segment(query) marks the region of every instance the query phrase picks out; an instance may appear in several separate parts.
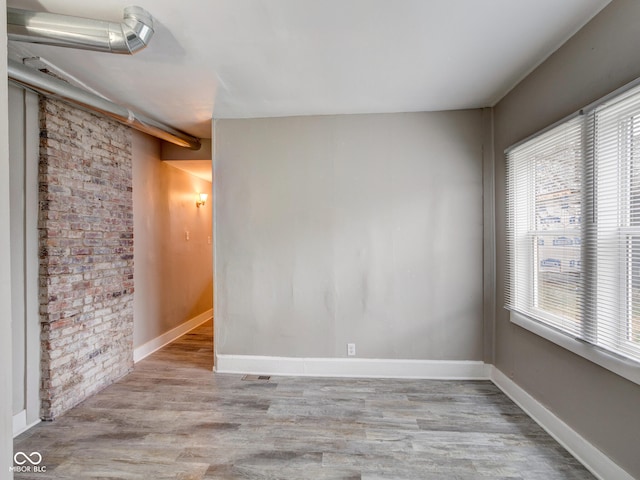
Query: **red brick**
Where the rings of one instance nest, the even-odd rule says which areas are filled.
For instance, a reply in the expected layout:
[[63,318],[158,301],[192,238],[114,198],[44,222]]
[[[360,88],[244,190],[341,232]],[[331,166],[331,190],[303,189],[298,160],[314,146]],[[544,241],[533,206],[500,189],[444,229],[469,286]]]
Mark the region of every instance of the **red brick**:
[[56,100],[40,99],[40,125],[41,129],[39,179],[40,299],[42,355],[42,417],[48,418],[56,417],[130,371],[133,365],[132,335],[133,331],[133,245],[131,132],[129,128],[107,118],[86,112]]

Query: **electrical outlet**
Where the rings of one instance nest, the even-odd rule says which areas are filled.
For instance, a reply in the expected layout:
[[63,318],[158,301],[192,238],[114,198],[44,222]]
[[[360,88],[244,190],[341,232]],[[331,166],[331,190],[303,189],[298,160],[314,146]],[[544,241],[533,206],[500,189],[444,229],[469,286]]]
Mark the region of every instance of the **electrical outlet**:
[[187,231],[185,231],[185,240],[188,241],[190,240],[190,233],[187,229]]
[[350,356],[355,356],[356,354],[356,348],[355,343],[348,343],[347,346],[347,355]]

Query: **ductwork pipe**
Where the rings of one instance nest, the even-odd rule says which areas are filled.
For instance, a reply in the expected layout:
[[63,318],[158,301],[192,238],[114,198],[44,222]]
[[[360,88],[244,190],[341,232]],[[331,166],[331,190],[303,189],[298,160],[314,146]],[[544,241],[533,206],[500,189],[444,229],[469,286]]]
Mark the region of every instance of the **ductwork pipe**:
[[105,52],[124,54],[133,54],[146,47],[154,32],[152,16],[143,8],[134,6],[124,8],[124,21],[120,23],[42,12],[38,12],[12,8],[7,8],[7,28],[9,40],[50,45]]
[[180,146],[195,150],[200,150],[200,143],[199,139],[160,122],[128,109],[96,95],[69,84],[63,81],[34,69],[25,66],[13,60],[8,60],[8,76],[10,81],[48,97],[59,99],[76,105],[83,109],[103,114],[120,122],[138,130]]

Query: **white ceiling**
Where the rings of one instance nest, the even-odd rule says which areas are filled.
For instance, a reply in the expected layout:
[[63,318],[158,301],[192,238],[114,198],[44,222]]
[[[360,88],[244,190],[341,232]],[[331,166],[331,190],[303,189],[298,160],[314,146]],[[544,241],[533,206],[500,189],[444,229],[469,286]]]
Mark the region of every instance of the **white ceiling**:
[[[107,97],[198,136],[210,138],[210,118],[256,117],[322,114],[447,110],[491,106],[607,4],[607,0],[137,0],[156,20],[156,31],[149,47],[132,57],[25,44],[29,54],[41,56]],[[10,6],[120,22],[123,8],[133,0],[8,0]]]

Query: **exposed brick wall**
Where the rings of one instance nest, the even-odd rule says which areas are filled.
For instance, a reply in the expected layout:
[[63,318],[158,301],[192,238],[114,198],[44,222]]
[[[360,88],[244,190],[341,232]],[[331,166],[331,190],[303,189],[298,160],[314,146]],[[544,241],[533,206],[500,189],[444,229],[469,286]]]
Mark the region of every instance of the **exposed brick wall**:
[[41,363],[42,377],[42,418],[54,418],[130,371],[133,366],[133,231],[131,133],[129,128],[107,118],[82,111],[62,102],[40,98],[40,170],[39,174],[40,204],[39,232],[40,238],[40,301],[42,353]]

